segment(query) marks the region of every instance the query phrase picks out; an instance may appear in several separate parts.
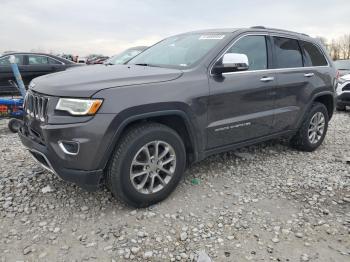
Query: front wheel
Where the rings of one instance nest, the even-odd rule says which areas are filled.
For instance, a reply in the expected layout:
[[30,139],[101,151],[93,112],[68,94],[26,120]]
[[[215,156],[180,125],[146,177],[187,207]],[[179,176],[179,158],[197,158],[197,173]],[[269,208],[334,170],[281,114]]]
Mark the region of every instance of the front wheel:
[[107,172],[107,185],[114,195],[130,205],[137,207],[146,207],[163,200],[175,189],[181,179],[185,169],[186,157],[185,147],[181,138],[174,130],[164,125],[156,123],[146,123],[137,125],[130,129],[124,134],[116,148],[109,165]]
[[328,124],[329,118],[327,109],[322,103],[316,102],[312,106],[308,113],[307,113],[301,126],[299,130],[296,135],[292,138],[290,142],[292,146],[302,151],[306,151],[311,152],[317,149],[322,143],[324,139],[328,129]]
[[15,118],[11,119],[10,118],[8,125],[9,130],[14,133],[18,133],[20,128],[22,125],[22,121],[18,119],[13,119]]

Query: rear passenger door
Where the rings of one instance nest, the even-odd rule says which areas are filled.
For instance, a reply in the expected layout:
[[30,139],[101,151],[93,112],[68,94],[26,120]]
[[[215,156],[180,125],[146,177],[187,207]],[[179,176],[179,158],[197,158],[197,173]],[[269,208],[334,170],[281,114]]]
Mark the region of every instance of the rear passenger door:
[[306,75],[305,69],[303,65],[303,54],[298,39],[287,36],[280,36],[276,35],[271,37],[274,44],[274,67],[276,72],[277,82],[275,108],[274,131],[277,132],[295,129],[295,126],[302,113],[304,106],[308,101],[307,95],[309,87],[309,82],[310,78]]
[[329,89],[333,85],[332,81],[332,77],[329,73],[329,66],[328,62],[320,48],[313,43],[299,39],[282,36],[273,36],[274,48],[274,62],[277,74],[277,79],[278,87],[276,90],[276,109],[274,125],[276,131],[283,131],[295,129],[297,128],[298,121],[302,119],[312,98],[314,93]]

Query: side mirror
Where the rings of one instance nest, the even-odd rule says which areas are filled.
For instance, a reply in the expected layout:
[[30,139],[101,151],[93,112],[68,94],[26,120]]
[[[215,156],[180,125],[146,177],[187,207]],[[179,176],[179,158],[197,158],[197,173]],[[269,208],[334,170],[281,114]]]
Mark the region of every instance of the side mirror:
[[227,53],[214,65],[213,69],[213,73],[215,74],[219,74],[231,72],[244,71],[249,69],[249,63],[248,58],[245,54],[233,53]]

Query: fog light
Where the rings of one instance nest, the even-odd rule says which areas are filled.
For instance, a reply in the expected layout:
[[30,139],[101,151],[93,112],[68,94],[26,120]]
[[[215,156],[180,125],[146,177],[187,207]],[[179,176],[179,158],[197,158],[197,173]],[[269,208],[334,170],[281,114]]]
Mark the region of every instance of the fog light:
[[61,149],[65,154],[72,155],[77,155],[79,152],[79,142],[71,141],[59,141],[58,144]]

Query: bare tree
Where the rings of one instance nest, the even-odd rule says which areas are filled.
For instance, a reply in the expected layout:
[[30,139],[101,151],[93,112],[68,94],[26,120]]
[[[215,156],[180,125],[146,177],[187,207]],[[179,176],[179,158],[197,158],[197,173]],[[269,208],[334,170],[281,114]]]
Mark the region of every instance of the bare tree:
[[334,39],[332,39],[330,46],[330,54],[333,60],[339,60],[341,57],[341,48],[339,43],[340,42]]
[[343,59],[350,59],[350,34],[347,34],[339,38],[339,42],[341,53]]

